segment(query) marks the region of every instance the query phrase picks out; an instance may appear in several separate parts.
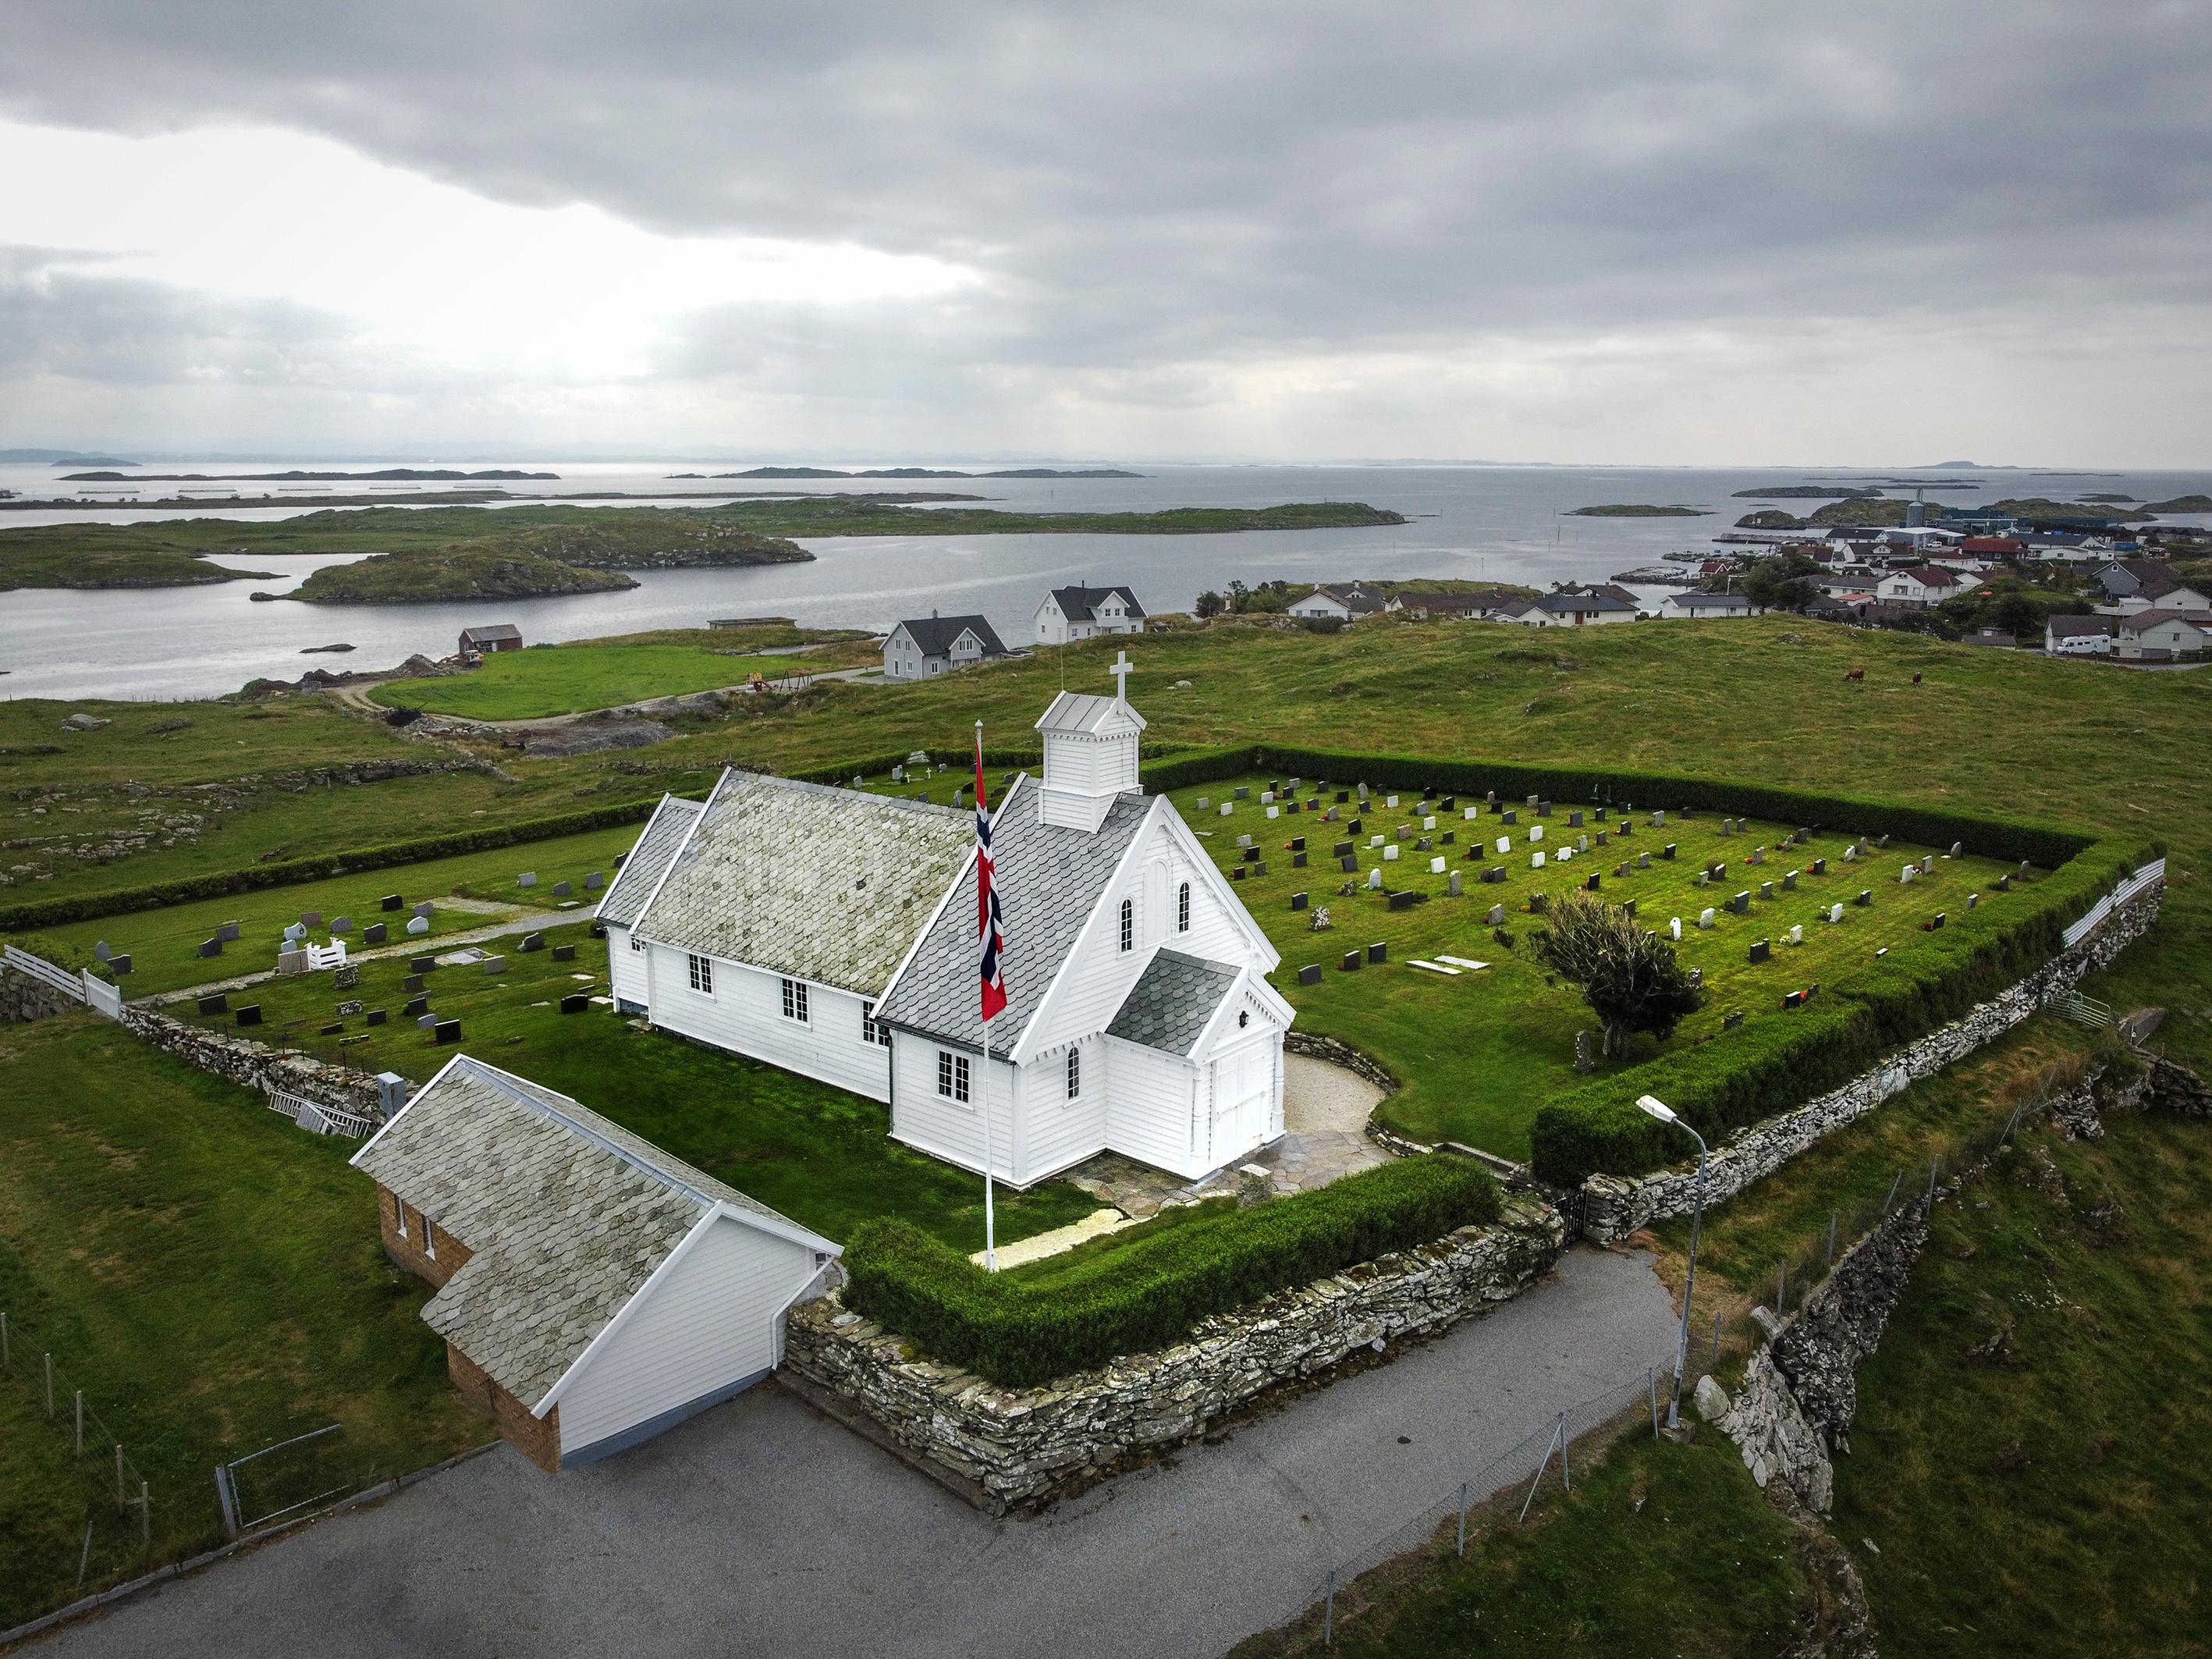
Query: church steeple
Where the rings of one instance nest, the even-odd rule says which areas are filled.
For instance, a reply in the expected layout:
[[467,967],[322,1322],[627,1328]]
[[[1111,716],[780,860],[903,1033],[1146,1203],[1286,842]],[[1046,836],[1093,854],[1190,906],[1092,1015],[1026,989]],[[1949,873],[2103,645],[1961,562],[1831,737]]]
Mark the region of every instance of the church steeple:
[[1119,794],[1139,790],[1139,741],[1146,723],[1126,699],[1126,679],[1133,668],[1122,651],[1112,668],[1117,690],[1112,697],[1061,691],[1035,726],[1043,738],[1043,780],[1037,793],[1040,822],[1096,832]]

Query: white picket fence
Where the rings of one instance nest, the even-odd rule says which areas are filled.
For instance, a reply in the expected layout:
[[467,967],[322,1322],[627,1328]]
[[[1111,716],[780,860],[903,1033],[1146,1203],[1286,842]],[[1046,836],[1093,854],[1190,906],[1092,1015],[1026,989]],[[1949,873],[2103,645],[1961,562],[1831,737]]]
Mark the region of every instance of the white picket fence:
[[2112,893],[2102,898],[2063,933],[2063,941],[2069,947],[2080,942],[2097,927],[2119,906],[2165,875],[2166,862],[2163,857],[2136,870],[2118,885]]
[[337,1134],[355,1139],[362,1138],[375,1127],[371,1119],[315,1102],[268,1083],[264,1084],[269,1108],[293,1120],[302,1130],[319,1134]]
[[109,1018],[121,1019],[123,1001],[119,988],[86,972],[73,974],[41,957],[11,945],[3,947],[6,964],[72,1000],[87,1004]]

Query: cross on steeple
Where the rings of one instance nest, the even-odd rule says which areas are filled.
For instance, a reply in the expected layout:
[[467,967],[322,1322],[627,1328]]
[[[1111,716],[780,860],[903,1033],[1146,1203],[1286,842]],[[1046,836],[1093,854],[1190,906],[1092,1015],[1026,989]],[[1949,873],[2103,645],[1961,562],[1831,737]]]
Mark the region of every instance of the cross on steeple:
[[1133,668],[1124,650],[1117,652],[1117,659],[1109,671],[1115,678],[1117,688],[1116,692],[1116,700],[1126,702],[1126,679]]

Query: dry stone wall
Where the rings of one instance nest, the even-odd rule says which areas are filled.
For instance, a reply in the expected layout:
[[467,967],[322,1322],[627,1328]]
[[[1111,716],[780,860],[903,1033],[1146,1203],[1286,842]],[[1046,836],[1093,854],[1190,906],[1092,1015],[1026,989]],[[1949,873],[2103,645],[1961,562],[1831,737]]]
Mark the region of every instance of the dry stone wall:
[[20,972],[0,969],[0,1021],[25,1022],[56,1017],[82,1009],[86,1005],[39,980]]
[[905,1448],[975,1484],[997,1510],[1042,1503],[1138,1455],[1193,1440],[1221,1416],[1325,1372],[1359,1351],[1434,1334],[1517,1294],[1551,1267],[1565,1243],[1565,1223],[1555,1210],[1530,1198],[1513,1197],[1498,1224],[1465,1228],[1427,1246],[1378,1258],[1311,1285],[1200,1322],[1183,1343],[1028,1389],[1012,1389],[915,1352],[903,1339],[848,1310],[835,1292],[793,1310],[787,1320],[786,1364],[865,1412]]
[[[2163,881],[2151,884],[2111,914],[2097,930],[2023,981],[1944,1027],[1900,1049],[1882,1066],[1829,1094],[1735,1132],[1715,1149],[1707,1166],[1705,1192],[1708,1205],[1735,1194],[1899,1092],[2016,1026],[2107,963],[2149,928],[2157,919]],[[1598,1174],[1586,1180],[1578,1195],[1583,1235],[1601,1244],[1618,1241],[1656,1219],[1689,1212],[1697,1200],[1697,1170],[1694,1162],[1634,1179]]]
[[120,1022],[139,1037],[209,1073],[251,1088],[273,1087],[379,1121],[382,1120],[374,1075],[186,1024],[141,1006],[125,1005]]

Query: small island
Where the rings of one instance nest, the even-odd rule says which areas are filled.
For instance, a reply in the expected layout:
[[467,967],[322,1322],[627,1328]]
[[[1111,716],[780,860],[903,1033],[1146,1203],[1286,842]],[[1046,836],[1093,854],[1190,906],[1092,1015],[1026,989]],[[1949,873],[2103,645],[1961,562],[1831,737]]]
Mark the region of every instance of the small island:
[[1874,498],[1882,493],[1876,488],[1836,484],[1796,484],[1749,489],[1732,492],[1735,498],[1785,499]]
[[416,551],[378,555],[353,563],[323,567],[289,592],[270,597],[323,605],[391,605],[547,597],[626,590],[639,586],[633,579],[616,572],[590,569],[532,555],[466,547],[441,551]]
[[396,468],[369,471],[290,471],[279,472],[218,474],[126,474],[105,470],[64,475],[58,482],[208,483],[438,482],[556,480],[562,476],[554,472],[498,469],[466,471],[446,469]]
[[1571,510],[1569,515],[1610,518],[1679,518],[1710,516],[1710,510],[1696,508],[1683,505],[1625,504],[1615,503],[1589,506]]
[[[2203,493],[2192,493],[2146,504],[2144,512],[2197,514],[2212,514],[2212,496]],[[2084,498],[2090,500],[2100,499],[2094,496]]]
[[[1039,467],[976,471],[907,466],[842,471],[810,466],[762,466],[744,471],[710,475],[716,479],[983,478],[1073,479],[1080,478],[1139,477],[1146,475],[1116,468],[1061,469]],[[680,474],[673,477],[698,477],[698,474]]]

